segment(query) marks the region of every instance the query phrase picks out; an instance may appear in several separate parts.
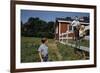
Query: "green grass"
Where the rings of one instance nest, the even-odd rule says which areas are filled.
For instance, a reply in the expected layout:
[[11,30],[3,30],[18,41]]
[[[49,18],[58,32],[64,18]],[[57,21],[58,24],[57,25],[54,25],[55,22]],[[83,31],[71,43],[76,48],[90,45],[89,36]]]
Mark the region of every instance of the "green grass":
[[39,57],[38,52],[37,50],[40,44],[40,40],[41,39],[37,38],[32,37],[34,38],[30,37],[22,37],[21,40],[21,62],[39,62],[40,61]]
[[[81,40],[80,42],[80,46],[90,47],[89,46],[89,40]],[[68,40],[69,43],[75,44],[75,41],[71,40]]]
[[[38,49],[41,43],[41,39],[40,38],[30,37],[22,37],[21,40],[21,62],[39,62],[40,60],[38,53]],[[51,47],[50,45],[49,48],[49,59],[50,61],[54,61],[57,60],[57,57],[54,51]],[[48,39],[49,43],[54,43],[54,40],[52,39]]]
[[[72,60],[79,60],[83,58],[79,55],[74,53],[74,49],[72,47],[65,45],[64,45],[60,43],[54,43],[56,42],[52,39],[48,39],[48,43],[49,57],[49,61],[57,61]],[[38,49],[41,43],[41,39],[40,38],[30,37],[21,37],[21,62],[25,62],[23,63],[30,62],[40,62],[40,59],[38,53]]]
[[59,45],[57,45],[59,49],[59,51],[63,57],[62,56],[62,60],[77,60],[81,59],[81,56],[74,53],[74,49],[71,47],[67,45],[64,45],[60,43],[57,44]]

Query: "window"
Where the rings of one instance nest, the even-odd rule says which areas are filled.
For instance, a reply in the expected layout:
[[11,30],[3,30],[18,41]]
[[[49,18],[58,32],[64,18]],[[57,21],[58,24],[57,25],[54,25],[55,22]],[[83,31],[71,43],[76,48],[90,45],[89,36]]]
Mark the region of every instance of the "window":
[[69,31],[72,31],[72,27],[73,26],[69,25]]

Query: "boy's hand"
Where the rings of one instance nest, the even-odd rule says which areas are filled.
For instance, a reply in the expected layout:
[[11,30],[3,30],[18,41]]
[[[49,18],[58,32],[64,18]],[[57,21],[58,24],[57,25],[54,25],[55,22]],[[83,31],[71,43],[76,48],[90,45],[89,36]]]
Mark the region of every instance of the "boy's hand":
[[41,57],[41,52],[39,52],[39,56],[42,63],[43,62],[42,55]]
[[41,62],[43,62],[43,59],[41,59]]

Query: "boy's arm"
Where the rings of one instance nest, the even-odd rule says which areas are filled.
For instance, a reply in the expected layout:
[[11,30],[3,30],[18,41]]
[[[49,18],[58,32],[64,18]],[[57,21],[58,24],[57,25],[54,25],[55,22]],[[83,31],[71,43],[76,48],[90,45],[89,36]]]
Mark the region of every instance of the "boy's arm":
[[39,53],[39,56],[41,60],[42,63],[43,61],[42,56],[40,51]]

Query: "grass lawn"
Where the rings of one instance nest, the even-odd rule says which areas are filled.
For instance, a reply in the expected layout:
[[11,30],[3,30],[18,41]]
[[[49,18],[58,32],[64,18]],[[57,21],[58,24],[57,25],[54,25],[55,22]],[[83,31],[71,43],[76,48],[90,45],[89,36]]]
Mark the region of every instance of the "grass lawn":
[[62,56],[62,60],[78,60],[82,59],[82,56],[79,55],[74,53],[74,49],[70,46],[59,43],[57,45],[59,49],[59,53],[60,52]]
[[21,40],[21,62],[39,62],[40,60],[38,55],[38,51],[37,50],[40,44],[40,39],[39,38],[29,37],[22,37]]
[[[49,54],[49,61],[57,61],[72,60],[79,60],[83,58],[81,56],[74,53],[74,49],[72,47],[65,45],[64,45],[60,43],[54,43],[56,42],[52,39],[48,39]],[[29,62],[40,62],[40,57],[39,59],[38,50],[37,52],[39,45],[40,47],[41,41],[41,39],[40,38],[30,37],[21,37],[21,62],[26,62],[24,63]]]
[[[80,46],[90,47],[89,46],[89,40],[81,40],[80,42]],[[74,41],[70,39],[70,40],[67,41],[70,43],[75,44],[75,41]]]
[[[40,59],[38,53],[38,49],[41,43],[41,39],[40,38],[30,37],[21,37],[21,62],[40,62]],[[50,44],[49,47],[49,60],[56,61],[57,59],[56,52],[55,54],[56,50],[55,52],[53,48],[52,50],[52,44]],[[48,39],[49,43],[54,43],[54,40],[52,39]]]

